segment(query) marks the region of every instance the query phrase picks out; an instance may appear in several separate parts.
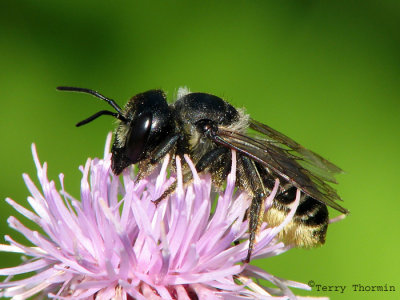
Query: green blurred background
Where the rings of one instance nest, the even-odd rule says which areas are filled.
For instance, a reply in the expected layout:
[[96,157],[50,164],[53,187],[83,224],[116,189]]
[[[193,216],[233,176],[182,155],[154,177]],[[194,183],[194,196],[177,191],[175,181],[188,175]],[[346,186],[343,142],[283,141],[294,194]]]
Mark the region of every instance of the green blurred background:
[[[104,117],[77,130],[73,125],[96,111],[109,108],[90,96],[57,92],[55,86],[66,85],[93,88],[114,99],[122,105],[134,94],[153,88],[162,88],[172,97],[179,86],[187,85],[193,91],[209,92],[224,97],[238,107],[244,106],[253,117],[283,132],[342,167],[347,173],[340,176],[338,189],[351,213],[344,221],[330,226],[326,246],[312,250],[294,249],[280,256],[255,262],[274,275],[302,282],[312,280],[321,285],[347,285],[345,292],[295,292],[304,295],[328,296],[334,299],[400,299],[399,231],[400,103],[400,1],[202,1],[39,1],[0,1],[0,83],[1,161],[0,198],[10,197],[24,204],[28,193],[20,176],[24,171],[35,177],[35,170],[30,151],[30,144],[35,141],[41,160],[49,163],[49,177],[56,180],[59,172],[65,173],[67,189],[74,195],[79,196],[80,173],[77,168],[89,157],[101,156],[106,135],[114,126],[111,118]],[[352,284],[373,285],[395,285],[396,292],[351,292]],[[2,199],[1,210],[1,234],[17,235],[7,227],[7,216],[16,214]],[[10,266],[20,262],[18,257],[1,254],[1,266]]]

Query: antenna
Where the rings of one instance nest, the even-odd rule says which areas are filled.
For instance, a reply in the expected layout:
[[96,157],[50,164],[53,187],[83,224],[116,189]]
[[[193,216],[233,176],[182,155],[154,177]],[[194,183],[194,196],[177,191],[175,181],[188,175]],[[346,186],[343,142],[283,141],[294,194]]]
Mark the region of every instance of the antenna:
[[96,91],[90,89],[84,88],[74,87],[60,86],[55,89],[62,91],[68,91],[84,93],[90,94],[100,99],[105,101],[114,108],[117,112],[117,113],[112,112],[105,110],[100,111],[86,119],[76,124],[77,127],[84,125],[94,120],[100,116],[103,115],[110,115],[126,123],[129,121],[123,116],[123,114],[122,110],[119,106],[115,101],[111,99],[104,96]]

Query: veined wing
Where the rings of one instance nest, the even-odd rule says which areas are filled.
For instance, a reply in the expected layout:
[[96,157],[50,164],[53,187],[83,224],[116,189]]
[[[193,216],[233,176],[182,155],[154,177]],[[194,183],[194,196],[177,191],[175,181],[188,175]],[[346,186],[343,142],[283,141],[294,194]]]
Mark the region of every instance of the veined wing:
[[219,129],[214,139],[216,143],[236,150],[258,162],[271,170],[301,190],[306,194],[334,208],[343,213],[348,213],[348,211],[336,202],[341,199],[334,188],[333,188],[326,182],[331,182],[336,183],[334,174],[341,172],[342,170],[317,154],[306,149],[296,142],[282,134],[263,124],[253,120],[250,120],[250,128],[258,132],[259,136],[252,136],[223,128]]
[[333,183],[337,183],[334,177],[335,174],[344,172],[340,168],[322,157],[316,153],[305,148],[290,138],[266,125],[255,120],[251,119],[250,122],[249,127],[255,131],[262,134],[269,142],[273,143],[279,147],[283,148],[287,147],[287,148],[292,154],[296,156],[299,161],[299,163],[325,181],[328,181]]

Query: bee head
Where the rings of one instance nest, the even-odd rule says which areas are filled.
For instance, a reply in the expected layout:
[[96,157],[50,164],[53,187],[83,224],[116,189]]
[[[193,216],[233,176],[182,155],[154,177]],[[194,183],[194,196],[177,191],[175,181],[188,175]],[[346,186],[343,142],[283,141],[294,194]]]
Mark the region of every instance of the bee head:
[[114,173],[119,174],[126,166],[124,165],[134,164],[148,158],[158,145],[162,139],[174,132],[174,123],[171,110],[167,103],[165,95],[161,90],[151,90],[144,93],[138,94],[131,99],[124,108],[124,116],[127,121],[121,120],[116,133],[116,138],[113,145],[113,169]]
[[149,157],[162,138],[167,136],[174,131],[174,123],[171,110],[167,103],[165,95],[161,90],[151,90],[144,93],[138,94],[131,99],[122,110],[115,101],[106,97],[95,91],[89,89],[72,87],[57,87],[58,90],[80,92],[87,93],[105,101],[113,107],[116,112],[104,110],[98,112],[76,124],[78,127],[88,123],[103,115],[109,115],[117,118],[120,122],[116,132],[116,136],[112,148],[112,170],[117,175],[121,173],[126,167]]

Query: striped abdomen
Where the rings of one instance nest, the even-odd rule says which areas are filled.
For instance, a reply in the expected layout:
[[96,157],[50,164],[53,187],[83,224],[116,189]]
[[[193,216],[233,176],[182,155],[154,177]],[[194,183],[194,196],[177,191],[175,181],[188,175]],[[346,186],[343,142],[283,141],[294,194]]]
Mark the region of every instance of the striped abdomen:
[[[286,244],[293,244],[298,247],[312,247],[324,244],[329,220],[328,210],[326,205],[315,199],[302,193],[299,205],[291,222],[280,232],[279,237]],[[288,213],[290,204],[294,202],[296,195],[297,187],[291,186],[286,191],[279,194],[275,197],[273,205],[266,213],[264,218],[269,225],[274,226],[280,225]]]

